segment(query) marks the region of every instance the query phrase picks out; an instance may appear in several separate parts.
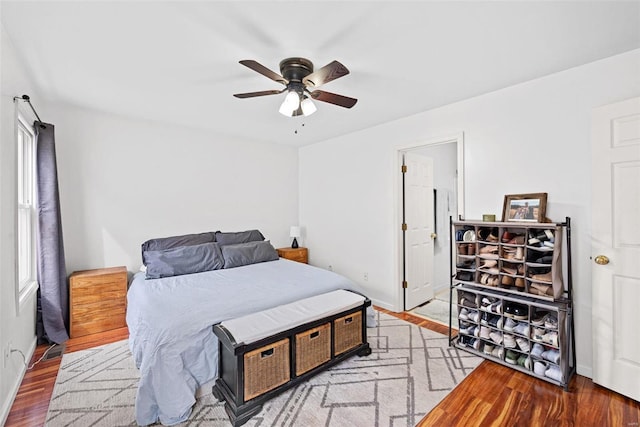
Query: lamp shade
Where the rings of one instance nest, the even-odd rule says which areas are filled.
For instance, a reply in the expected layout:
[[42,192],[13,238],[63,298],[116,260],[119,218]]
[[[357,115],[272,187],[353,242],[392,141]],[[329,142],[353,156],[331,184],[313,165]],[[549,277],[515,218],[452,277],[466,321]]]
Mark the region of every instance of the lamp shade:
[[317,109],[317,108],[312,101],[308,96],[305,96],[300,105],[302,111],[305,116],[309,116],[318,110]]
[[290,237],[295,238],[299,238],[300,236],[300,227],[298,226],[291,226],[290,231]]
[[300,96],[297,92],[293,91],[289,91],[280,107],[279,112],[284,115],[289,117],[293,116],[294,111],[296,111],[300,106]]

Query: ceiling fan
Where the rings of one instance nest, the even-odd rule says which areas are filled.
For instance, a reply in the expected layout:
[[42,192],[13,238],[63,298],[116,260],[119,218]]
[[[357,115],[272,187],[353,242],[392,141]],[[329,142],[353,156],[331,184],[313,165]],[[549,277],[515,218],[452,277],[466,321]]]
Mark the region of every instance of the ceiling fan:
[[240,60],[239,63],[285,86],[283,90],[269,90],[265,91],[234,94],[236,98],[247,98],[279,94],[286,91],[287,94],[279,110],[281,114],[291,117],[303,115],[307,116],[314,113],[317,109],[311,99],[326,102],[346,108],[351,108],[357,103],[356,99],[333,93],[315,89],[320,86],[331,81],[349,74],[349,70],[342,64],[335,60],[314,72],[313,64],[310,60],[298,57],[283,59],[279,65],[281,74],[278,74],[259,63],[253,60]]

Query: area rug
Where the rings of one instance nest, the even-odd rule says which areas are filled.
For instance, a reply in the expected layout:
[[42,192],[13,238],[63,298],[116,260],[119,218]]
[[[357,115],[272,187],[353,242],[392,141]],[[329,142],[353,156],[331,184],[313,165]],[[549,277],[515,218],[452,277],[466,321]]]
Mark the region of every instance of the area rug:
[[[445,336],[377,311],[378,327],[368,329],[368,339],[373,351],[369,357],[352,357],[267,402],[260,413],[245,423],[247,427],[268,426],[414,426],[454,388],[460,381],[480,363],[481,359],[449,346]],[[124,426],[135,425],[134,408],[135,395],[139,376],[126,340],[64,355],[54,389],[47,416],[46,426]],[[180,426],[231,426],[222,404],[209,393],[197,400],[189,420]]]
[[[449,289],[436,295],[435,298],[423,305],[417,307],[410,311],[411,313],[427,319],[444,325],[449,326],[450,307],[449,300]],[[457,317],[452,317],[452,327],[457,329],[458,327]],[[454,301],[456,299],[456,294],[454,289],[453,294]]]

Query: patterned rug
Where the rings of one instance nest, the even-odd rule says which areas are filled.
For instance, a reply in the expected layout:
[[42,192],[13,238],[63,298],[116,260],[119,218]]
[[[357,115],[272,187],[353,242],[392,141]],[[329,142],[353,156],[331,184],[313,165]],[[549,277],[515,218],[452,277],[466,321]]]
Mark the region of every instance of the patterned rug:
[[[378,327],[368,329],[368,339],[373,351],[370,356],[361,358],[356,356],[341,363],[267,402],[260,413],[245,423],[247,427],[266,426],[414,426],[454,388],[460,381],[480,363],[481,359],[448,346],[447,337],[377,311]],[[64,355],[54,389],[47,417],[46,426],[116,426],[135,425],[134,410],[135,395],[139,376],[125,340],[95,348]],[[231,426],[222,405],[210,393],[197,400],[189,420],[180,426]]]

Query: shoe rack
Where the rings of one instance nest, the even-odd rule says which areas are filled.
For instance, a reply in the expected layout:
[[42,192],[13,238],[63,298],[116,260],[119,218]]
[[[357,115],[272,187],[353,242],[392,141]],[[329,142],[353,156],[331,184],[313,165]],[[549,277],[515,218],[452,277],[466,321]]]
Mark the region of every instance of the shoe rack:
[[451,221],[452,263],[450,294],[451,298],[450,315],[458,317],[459,328],[457,332],[449,325],[450,344],[469,352],[568,389],[568,384],[575,371],[575,342],[572,312],[571,237],[570,217],[564,223],[547,223]]

